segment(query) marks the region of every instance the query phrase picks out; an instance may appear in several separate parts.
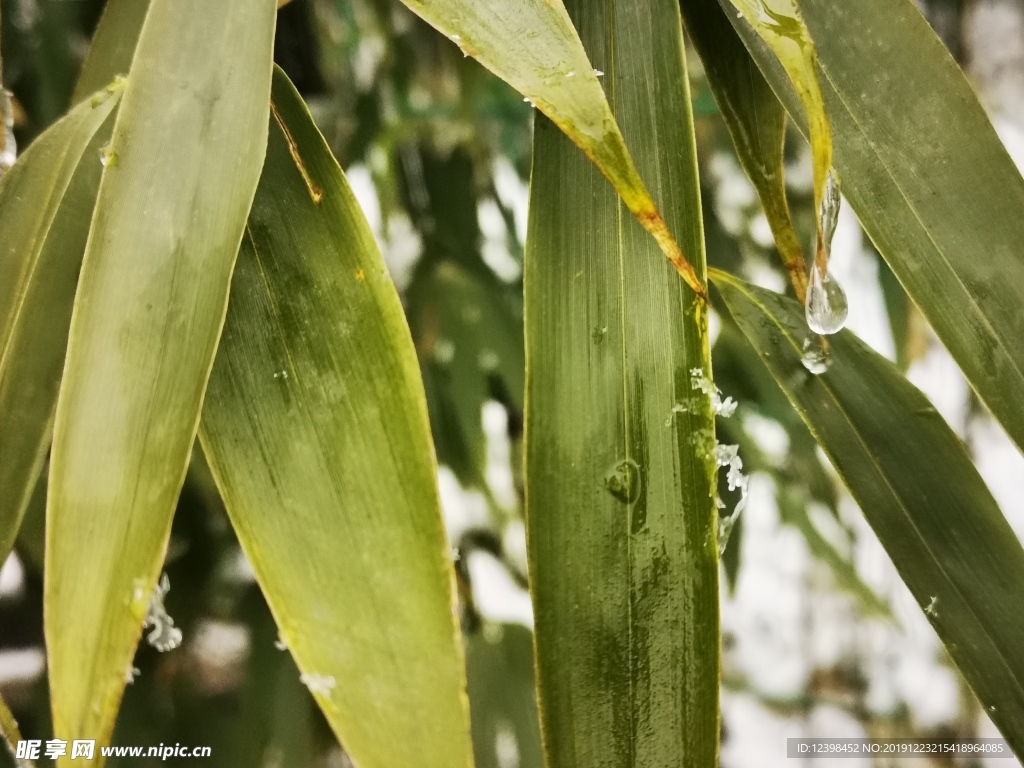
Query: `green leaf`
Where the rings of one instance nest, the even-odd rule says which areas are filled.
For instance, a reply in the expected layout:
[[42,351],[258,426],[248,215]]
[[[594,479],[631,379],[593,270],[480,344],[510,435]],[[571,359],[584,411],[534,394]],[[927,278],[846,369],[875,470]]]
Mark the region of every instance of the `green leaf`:
[[691,288],[701,296],[706,296],[703,282],[691,262],[696,256],[694,251],[681,250],[673,231],[659,211],[636,168],[601,86],[601,81],[561,0],[402,0],[413,11],[456,43],[466,53],[513,87],[570,137],[600,169],[638,220],[653,235],[660,248]]
[[710,86],[733,141],[739,160],[758,193],[765,214],[799,300],[804,301],[807,285],[807,273],[804,254],[794,227],[787,201],[784,170],[785,110],[737,36],[725,12],[715,0],[681,0],[680,6],[688,33],[701,59]]
[[4,700],[0,697],[0,735],[3,739],[5,748],[9,749],[12,757],[16,756],[16,748],[18,743],[22,738],[17,722]]
[[882,618],[895,622],[889,605],[861,579],[854,564],[836,549],[834,545],[818,530],[811,518],[805,499],[787,487],[778,487],[776,496],[782,522],[793,526],[801,532],[812,555],[827,565],[835,581],[835,585],[838,590],[855,598],[860,604],[866,615]]
[[0,182],[0,354],[0,562],[8,555],[40,474],[50,442],[54,409],[65,355],[72,304],[100,176],[99,147],[109,134],[109,117],[121,95],[120,85],[94,95],[37,139]]
[[151,592],[160,571],[173,513],[197,427],[202,398],[225,313],[231,273],[265,152],[275,11],[273,0],[223,0],[213,4],[197,0],[153,0],[120,106],[100,186],[74,307],[64,376],[57,408],[49,485],[45,597],[46,629],[55,729],[60,738],[108,741]]
[[513,738],[520,768],[543,768],[544,763],[534,682],[533,641],[532,633],[524,626],[512,623],[485,623],[481,630],[466,636],[466,648],[468,687],[471,705],[475,768],[501,768],[509,764],[502,754],[503,742]]
[[[705,308],[658,257],[653,245],[597,174],[547,120],[537,120],[525,276],[527,357],[526,488],[531,587],[535,609],[539,697],[549,767],[679,765],[706,768],[717,765],[719,672],[718,565],[715,503],[714,426],[709,401],[691,386],[691,369],[709,370]],[[677,0],[623,0],[597,4],[575,0],[568,5],[596,65],[604,71],[615,112],[645,176],[659,181],[653,193],[703,272],[703,248],[696,157]]]
[[204,409],[201,438],[231,519],[285,639],[327,718],[356,763],[364,768],[412,765],[449,768],[471,763],[464,669],[454,614],[451,556],[440,513],[427,416],[414,348],[396,291],[361,212],[337,164],[291,83],[278,71],[273,92],[275,116],[266,163],[234,278],[232,303]]
[[[835,134],[836,160],[844,192],[872,240],[959,365],[972,386],[1019,447],[1024,447],[1024,333],[1024,313],[1020,312],[1024,263],[1017,255],[1024,238],[1024,181],[995,133],[966,78],[910,0],[801,0],[802,13],[817,45],[823,91]],[[805,126],[798,101],[773,58],[751,31],[740,23],[739,30],[762,71],[800,126]]]
[[493,278],[475,275],[448,260],[435,264],[420,264],[406,294],[407,313],[428,384],[428,399],[433,409],[432,424],[439,461],[450,466],[463,484],[484,486],[487,456],[481,409],[487,400],[494,396],[492,382],[500,382],[520,413],[523,405],[524,355],[521,320],[516,318],[500,284]]
[[424,250],[404,295],[407,316],[423,372],[434,443],[439,462],[451,468],[463,485],[480,487],[486,494],[486,446],[481,410],[488,398],[499,398],[522,417],[525,360],[522,321],[522,287],[501,282],[482,258],[477,195],[472,158],[466,151],[454,151],[446,158],[422,145],[419,150],[421,173],[404,174],[406,185],[403,197],[418,229],[424,233]]
[[150,5],[150,0],[108,0],[82,67],[71,101],[76,104],[120,75],[126,76],[129,72],[137,43]]
[[[812,152],[815,211],[822,211],[827,178],[832,166],[832,133],[818,76],[814,42],[802,17],[798,0],[731,0],[732,4],[760,36],[775,55],[788,76],[802,105],[809,129],[808,133]],[[822,275],[826,274],[830,243],[825,243],[820,218],[816,216],[817,239],[816,264]]]
[[802,342],[808,332],[801,307],[794,302],[715,271],[712,276],[734,318],[814,434],[853,495],[902,577],[979,699],[1018,755],[1024,752],[1024,619],[1016,609],[1024,576],[1024,550],[973,465],[961,442],[922,394],[901,375],[895,367],[847,331],[829,337],[832,363],[826,374],[814,377],[801,366]]

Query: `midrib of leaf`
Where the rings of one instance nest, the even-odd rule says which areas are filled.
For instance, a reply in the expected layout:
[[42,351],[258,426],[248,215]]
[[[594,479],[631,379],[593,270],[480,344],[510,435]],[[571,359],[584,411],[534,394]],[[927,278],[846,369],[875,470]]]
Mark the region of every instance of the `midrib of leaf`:
[[[980,627],[984,629],[986,638],[1018,692],[1024,697],[1024,686],[1013,670],[999,646],[991,640],[989,627],[976,612],[973,603],[966,598],[956,583],[949,575],[941,559],[937,557],[904,503],[901,496],[893,486],[887,473],[865,441],[844,407],[829,384],[827,376],[821,376],[818,381],[829,396],[831,402],[843,418],[871,465],[883,481],[902,517],[909,523],[921,545],[953,591],[958,595]],[[713,279],[721,279],[742,293],[768,317],[797,353],[802,355],[802,346],[785,325],[779,323],[775,315],[756,296],[749,292],[741,282],[732,280],[728,274],[711,268],[708,275]],[[807,426],[831,461],[835,459],[828,447],[829,443],[823,440],[814,425],[808,422]],[[794,406],[802,410],[795,402]]]
[[[632,460],[630,440],[630,403],[626,372],[628,368],[626,336],[627,331],[626,312],[622,310],[619,314],[621,341],[619,348],[622,374],[622,451],[626,461]],[[617,252],[619,269],[618,294],[620,306],[627,307],[625,280],[626,270],[623,219],[624,204],[620,199],[615,207]],[[615,29],[613,24],[609,37],[607,100],[614,116],[618,107],[616,90],[617,80],[617,63]],[[627,560],[631,577],[636,569],[632,533],[633,527],[634,505],[628,505],[629,532],[626,539]],[[633,649],[635,620],[632,596],[627,603],[627,626],[628,648]],[[630,706],[635,710],[634,656],[631,652],[628,657],[629,673],[628,677]],[[631,755],[636,753],[636,716],[629,719],[629,738]],[[614,0],[609,0],[608,6],[614,8]]]

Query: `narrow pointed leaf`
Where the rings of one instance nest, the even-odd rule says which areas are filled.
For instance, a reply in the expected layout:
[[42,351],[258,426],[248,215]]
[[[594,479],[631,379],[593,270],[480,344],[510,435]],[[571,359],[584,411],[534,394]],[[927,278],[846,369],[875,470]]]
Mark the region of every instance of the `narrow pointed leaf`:
[[495,623],[466,636],[467,673],[472,715],[475,768],[502,768],[508,765],[508,758],[503,752],[503,740],[514,737],[521,768],[543,768],[544,762],[534,681],[533,636],[529,629],[519,624]]
[[[815,210],[821,211],[827,177],[832,166],[832,139],[830,123],[819,81],[814,43],[802,16],[797,0],[731,0],[732,4],[760,36],[775,55],[788,76],[799,98],[806,115],[813,160],[813,179]],[[823,242],[823,234],[818,221],[816,258],[820,269],[824,270],[827,266],[828,253]]]
[[234,278],[232,303],[204,409],[201,438],[229,514],[285,639],[327,718],[356,763],[364,768],[412,765],[441,768],[470,765],[471,753],[462,653],[454,617],[451,555],[440,513],[427,416],[415,352],[396,291],[360,209],[339,168],[296,91],[279,70],[274,83],[274,116],[266,163]]
[[831,573],[837,590],[854,597],[867,615],[886,619],[895,623],[895,619],[887,603],[862,580],[854,564],[836,549],[834,545],[820,533],[812,520],[805,500],[796,498],[785,490],[776,495],[782,521],[797,528],[802,534],[811,554],[825,564]]
[[571,138],[600,169],[641,224],[653,235],[661,249],[688,284],[703,297],[705,288],[689,259],[697,258],[677,244],[672,230],[659,211],[636,168],[610,108],[597,73],[561,0],[402,0],[410,9],[458,44],[463,51],[515,88]]
[[150,4],[150,0],[108,0],[95,32],[72,97],[73,103],[78,103],[94,92],[119,76],[126,76],[129,72],[136,45]]
[[807,284],[807,273],[804,254],[794,227],[787,200],[783,156],[787,112],[753,61],[717,0],[681,0],[680,5],[688,33],[701,59],[710,86],[733,141],[739,160],[758,193],[765,214],[799,300],[804,301]]
[[202,398],[224,317],[232,269],[264,155],[267,132],[275,4],[270,0],[152,0],[117,117],[98,196],[73,313],[65,371],[58,404],[49,481],[45,613],[55,731],[59,738],[108,741],[151,591],[160,570],[175,505],[197,427]]
[[434,442],[440,462],[449,466],[464,485],[485,485],[487,449],[481,414],[485,402],[493,397],[492,384],[497,380],[506,388],[513,406],[522,413],[524,362],[521,321],[516,318],[497,280],[478,277],[449,260],[436,265],[422,265],[410,284],[405,296],[407,313],[428,385],[427,396],[432,408]]
[[101,171],[98,147],[109,134],[109,117],[120,97],[120,86],[96,94],[39,137],[0,182],[0,354],[0,563],[7,557],[39,476],[51,439],[53,414],[64,360],[73,300]]
[[[875,245],[960,366],[972,386],[1019,447],[1024,447],[1024,354],[1024,313],[1020,312],[1024,267],[1019,251],[1024,238],[1024,181],[995,133],[968,81],[910,0],[853,0],[837,3],[821,0],[801,0],[801,9],[817,45],[824,94],[836,136],[836,163],[846,196]],[[806,129],[798,100],[776,62],[749,28],[738,22],[737,27],[760,68],[800,127]]]
[[[535,608],[539,698],[549,768],[675,765],[709,768],[717,765],[719,660],[718,566],[714,488],[714,425],[708,399],[691,388],[691,369],[709,369],[704,305],[673,276],[646,236],[594,170],[548,120],[537,121],[525,276],[527,357],[526,488],[531,589]],[[646,177],[659,181],[653,193],[702,270],[703,248],[695,146],[677,0],[620,0],[597,4],[574,0],[568,6],[596,65],[604,70],[615,113]]]
[[3,739],[5,748],[9,750],[12,758],[16,756],[17,743],[22,740],[18,724],[9,708],[4,700],[0,697],[0,735]]
[[808,332],[801,307],[790,300],[717,272],[712,276],[731,313],[832,461],[906,583],[977,696],[1018,755],[1024,753],[1024,618],[1016,609],[1024,576],[1024,550],[974,467],[964,447],[922,393],[901,376],[895,367],[847,331],[830,337],[831,366],[826,374],[814,377],[801,366],[802,343]]

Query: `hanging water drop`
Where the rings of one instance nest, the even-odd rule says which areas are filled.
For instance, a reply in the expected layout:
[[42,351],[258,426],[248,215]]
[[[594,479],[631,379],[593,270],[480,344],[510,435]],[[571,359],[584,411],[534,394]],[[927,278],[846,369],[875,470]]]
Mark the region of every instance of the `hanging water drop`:
[[10,93],[0,86],[0,125],[0,132],[2,132],[2,143],[0,143],[0,177],[15,163],[17,155],[17,147],[13,129],[14,124],[13,115],[13,106]]
[[640,496],[642,479],[640,466],[633,459],[624,459],[616,464],[605,476],[605,487],[612,496],[623,503],[632,503],[637,501]]
[[801,361],[804,367],[811,373],[816,375],[820,375],[826,372],[832,362],[820,336],[812,335],[806,338],[803,344],[803,354]]
[[829,335],[837,333],[845,326],[848,315],[848,304],[845,292],[841,286],[827,270],[823,276],[817,264],[812,264],[806,297],[805,310],[807,324],[813,332],[823,335]]

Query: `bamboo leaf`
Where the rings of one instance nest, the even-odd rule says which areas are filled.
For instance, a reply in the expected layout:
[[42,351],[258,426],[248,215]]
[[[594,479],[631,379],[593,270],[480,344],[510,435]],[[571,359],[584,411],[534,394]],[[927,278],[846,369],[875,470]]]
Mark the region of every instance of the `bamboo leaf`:
[[636,218],[652,234],[663,252],[694,291],[706,298],[704,285],[689,259],[695,255],[680,248],[637,171],[603,91],[599,77],[561,0],[402,0],[414,12],[455,42],[466,53],[512,86],[572,139],[605,175]]
[[486,401],[493,396],[493,383],[498,382],[506,389],[513,406],[522,412],[524,365],[521,320],[516,318],[502,288],[495,279],[478,276],[447,259],[435,264],[420,264],[406,294],[406,310],[428,385],[426,394],[433,410],[432,429],[439,461],[449,466],[464,485],[484,487],[487,458],[481,411]]
[[502,751],[502,740],[513,738],[521,768],[542,768],[544,763],[534,682],[533,634],[524,626],[512,623],[487,623],[482,630],[466,635],[467,674],[472,712],[473,737],[476,768],[501,768],[509,764]]
[[129,72],[138,39],[150,5],[150,0],[108,0],[82,67],[71,101],[76,104],[120,75],[125,77]]
[[50,443],[53,415],[65,354],[72,304],[100,176],[99,147],[109,134],[109,117],[121,96],[120,84],[95,94],[37,139],[0,182],[0,344],[0,563],[7,557],[37,482]]
[[793,224],[786,195],[783,153],[786,123],[785,110],[739,39],[721,6],[714,0],[681,0],[680,4],[687,31],[701,59],[712,91],[733,141],[739,160],[755,188],[798,299],[804,302],[807,286],[807,272],[803,250]]
[[[813,162],[813,179],[815,210],[822,211],[827,179],[832,166],[832,132],[818,77],[815,47],[796,0],[731,0],[732,4],[759,35],[777,58],[797,93],[807,119]],[[830,243],[825,242],[827,235],[823,233],[820,218],[816,217],[817,236],[816,265],[822,276],[826,275]]]
[[174,506],[182,483],[199,416],[202,398],[224,316],[231,273],[265,150],[274,26],[274,2],[242,0],[152,0],[117,117],[96,204],[73,313],[64,377],[58,402],[49,482],[45,612],[55,731],[61,739],[87,738],[108,742],[150,594],[160,570]]
[[[526,493],[531,587],[535,610],[539,698],[549,767],[680,765],[707,768],[717,765],[719,660],[718,565],[714,494],[714,424],[708,400],[691,388],[691,369],[709,370],[705,307],[652,254],[653,246],[598,175],[547,120],[537,120],[525,275],[527,359]],[[677,0],[621,0],[597,4],[574,0],[568,6],[596,65],[604,70],[615,113],[646,177],[659,180],[654,192],[674,229],[703,271],[703,248],[696,157]]]
[[716,271],[711,274],[735,320],[818,440],[863,511],[911,592],[924,610],[943,643],[991,717],[1019,756],[1024,750],[1024,619],[1015,609],[1024,577],[1024,550],[973,465],[960,441],[927,400],[895,367],[847,331],[830,337],[831,366],[826,374],[814,377],[801,366],[802,342],[808,333],[801,307],[789,300]]
[[415,353],[398,297],[370,231],[341,172],[296,91],[279,70],[274,80],[274,118],[267,159],[234,279],[232,303],[204,409],[201,438],[229,514],[288,645],[327,718],[357,764],[366,768],[412,765],[448,768],[472,763],[462,653],[453,616],[453,571],[439,506],[426,410]]
[[22,740],[18,724],[9,708],[2,698],[0,698],[0,735],[3,739],[5,748],[9,750],[12,758],[16,758],[16,750],[18,742]]
[[[852,0],[838,4],[824,0],[801,0],[801,9],[817,45],[824,94],[836,137],[836,162],[846,195],[871,239],[959,365],[972,386],[1019,447],[1024,447],[1024,355],[1024,314],[1020,310],[1024,263],[1017,255],[1024,236],[1024,181],[995,133],[969,83],[910,0]],[[797,123],[806,131],[798,100],[778,66],[750,28],[736,24],[752,56]]]
[[834,579],[836,588],[856,599],[866,615],[882,618],[896,622],[889,605],[862,580],[854,564],[840,553],[818,530],[811,518],[805,500],[798,498],[787,489],[781,488],[776,496],[782,520],[800,531],[812,555],[827,565]]

